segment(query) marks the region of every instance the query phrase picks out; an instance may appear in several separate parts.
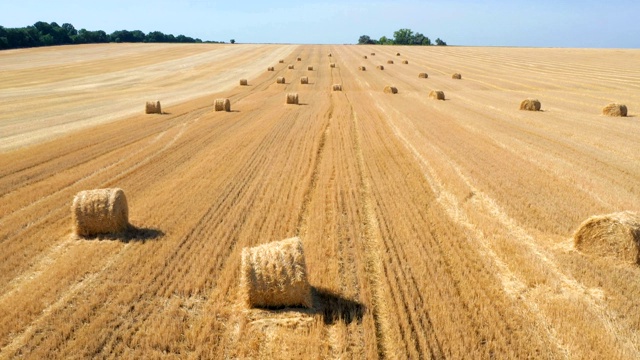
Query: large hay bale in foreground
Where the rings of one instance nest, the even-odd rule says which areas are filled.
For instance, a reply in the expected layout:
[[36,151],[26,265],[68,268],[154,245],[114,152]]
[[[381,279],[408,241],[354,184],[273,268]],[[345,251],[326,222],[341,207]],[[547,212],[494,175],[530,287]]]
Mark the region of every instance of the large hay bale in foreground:
[[308,84],[309,82],[308,78],[307,76],[303,76],[302,78],[301,76],[300,83],[303,84]]
[[230,110],[230,100],[227,98],[220,98],[215,100],[214,108],[216,112],[218,111],[222,111],[229,112]]
[[614,103],[611,103],[604,107],[602,111],[602,114],[607,116],[618,117],[626,117],[627,115],[627,109],[626,105]]
[[310,285],[307,278],[307,272],[302,242],[298,237],[287,239],[249,248],[245,247],[242,251],[240,282],[241,297],[248,307],[279,307],[300,306],[309,308],[313,306]]
[[640,216],[638,213],[625,211],[616,213],[591,217],[582,223],[576,231],[573,236],[575,248],[585,253],[600,256],[612,256],[621,260],[635,263],[639,263],[640,257]]
[[147,101],[145,107],[145,113],[148,114],[162,114],[161,106],[160,101]]
[[463,78],[460,76],[462,75],[458,73],[454,73],[453,75],[452,73],[452,79],[459,79]]
[[286,96],[286,104],[298,104],[299,102],[298,94],[296,93],[288,93]]
[[541,104],[539,100],[535,99],[526,99],[521,102],[520,106],[520,110],[533,111],[540,111],[541,107]]
[[273,67],[268,67],[268,71],[275,71],[275,68]]
[[243,86],[247,86],[248,84],[248,83],[247,79],[240,79],[239,82],[240,85]]
[[358,69],[360,71],[366,71],[366,67],[364,66],[359,66]]
[[403,59],[402,64],[409,64],[408,60],[404,60]]
[[429,94],[429,98],[437,100],[445,100],[445,95],[443,91],[437,90],[431,90]]
[[418,77],[421,78],[428,78],[428,74],[423,72],[422,72],[420,73],[419,73]]
[[387,93],[394,94],[398,93],[398,91],[396,87],[387,85],[387,86],[384,87],[384,93]]
[[334,91],[342,91],[342,85],[340,84],[333,84],[332,89]]
[[71,208],[74,233],[79,236],[89,236],[101,234],[115,234],[123,232],[129,228],[128,215],[128,205],[126,197],[122,189],[118,188],[101,189],[81,191],[75,195]]
[[276,82],[278,84],[285,84],[285,78],[283,77],[277,77]]
[[378,65],[376,68],[380,70],[384,70],[384,66],[382,65]]
[[394,61],[393,60],[389,60],[388,59],[387,64],[394,64]]

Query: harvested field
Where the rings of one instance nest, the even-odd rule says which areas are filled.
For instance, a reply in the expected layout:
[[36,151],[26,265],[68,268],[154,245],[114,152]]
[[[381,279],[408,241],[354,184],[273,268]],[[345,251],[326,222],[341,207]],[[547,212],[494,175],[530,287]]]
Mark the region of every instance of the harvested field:
[[[0,51],[0,358],[308,358],[467,359],[503,358],[640,359],[640,265],[633,261],[637,219],[620,215],[640,212],[640,123],[636,112],[640,107],[640,50],[606,50],[438,47],[206,44],[109,44]],[[295,236],[301,240],[310,295],[297,307],[247,307],[242,250]],[[85,189],[121,188],[126,194],[129,222],[136,231],[93,239],[74,236],[70,209],[74,196]],[[400,49],[412,64],[383,71],[358,71],[364,52],[391,59]],[[576,230],[594,215],[611,214],[624,229],[584,231],[590,241],[573,243]],[[278,77],[298,78],[311,63],[317,65],[311,85],[275,83]],[[429,88],[446,90],[447,101],[432,101],[417,71],[429,69]],[[602,106],[614,102],[627,105],[627,117],[602,117]],[[543,112],[519,111],[517,104],[528,97],[544,100]],[[163,116],[145,115],[140,107],[149,99],[162,99]],[[235,111],[222,114],[212,111],[212,99],[231,99]],[[268,66],[301,57],[300,71]],[[300,106],[285,106],[283,96],[299,94]],[[614,252],[597,240],[603,233],[611,244],[624,244]],[[392,97],[381,90],[390,83],[403,91]],[[328,53],[340,62],[337,68],[326,67]],[[465,81],[451,81],[454,71],[465,74]],[[263,264],[299,264],[279,258]],[[252,86],[238,86],[238,78],[247,79]],[[288,269],[281,282],[291,284]]]

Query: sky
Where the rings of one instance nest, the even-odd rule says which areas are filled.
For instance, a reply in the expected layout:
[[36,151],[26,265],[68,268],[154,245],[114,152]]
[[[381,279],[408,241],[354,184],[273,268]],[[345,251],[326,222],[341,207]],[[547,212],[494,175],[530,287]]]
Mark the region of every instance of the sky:
[[423,1],[409,0],[385,1],[338,0],[284,1],[280,0],[266,1],[146,0],[79,1],[75,0],[0,0],[0,25],[6,27],[23,27],[39,21],[63,23],[70,23],[78,29],[113,31],[120,30],[162,31],[167,34],[184,35],[204,40],[227,41],[234,39],[239,43],[354,44],[361,35],[368,35],[375,40],[383,36],[393,37],[393,32],[403,27],[425,35],[434,40],[439,37],[450,45],[600,48],[640,48],[640,0],[620,0],[611,3],[591,0],[483,1],[459,0]]

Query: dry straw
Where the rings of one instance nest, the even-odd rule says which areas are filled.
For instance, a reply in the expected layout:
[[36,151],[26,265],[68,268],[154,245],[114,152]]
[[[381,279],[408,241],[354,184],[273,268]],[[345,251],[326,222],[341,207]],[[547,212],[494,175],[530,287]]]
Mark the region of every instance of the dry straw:
[[308,77],[306,76],[304,76],[300,78],[300,83],[303,84],[308,84],[309,82]]
[[222,111],[229,112],[230,110],[230,100],[227,98],[220,98],[215,100],[214,108],[216,112],[218,111]]
[[299,238],[296,237],[249,248],[245,247],[242,251],[240,286],[241,297],[247,307],[287,307],[300,306],[308,308],[312,307],[311,287],[308,281],[303,245]]
[[627,109],[626,105],[619,104],[615,103],[611,103],[604,107],[602,111],[602,114],[607,116],[618,117],[626,117],[627,115]]
[[384,87],[384,93],[387,93],[394,94],[398,93],[398,91],[396,87],[387,85],[387,86]]
[[376,68],[380,70],[384,70],[384,66],[382,65],[378,65]]
[[394,61],[393,60],[389,60],[388,59],[387,64],[394,64]]
[[247,79],[240,79],[239,83],[240,83],[241,86],[247,86],[248,84],[248,83]]
[[591,217],[581,224],[574,234],[573,238],[575,247],[582,252],[598,256],[612,256],[621,260],[634,263],[639,263],[640,257],[640,217],[638,213],[625,211],[616,213]]
[[402,64],[409,64],[408,60],[404,60],[403,59]]
[[268,71],[273,71],[276,69],[273,67],[268,67]]
[[366,67],[364,66],[359,66],[358,69],[360,71],[366,71]]
[[288,69],[294,69],[294,65],[288,65]]
[[162,114],[161,106],[160,101],[147,101],[145,107],[145,113],[148,114]]
[[285,78],[283,77],[277,77],[276,82],[278,84],[285,84]]
[[101,189],[81,191],[75,195],[71,208],[74,233],[79,236],[89,236],[101,234],[114,234],[123,232],[129,229],[128,216],[128,206],[126,197],[122,189],[116,188]]
[[314,70],[313,66],[308,66],[308,71],[313,71]]
[[298,94],[296,93],[288,93],[286,96],[286,104],[298,104],[299,102]]
[[453,73],[455,74],[452,74],[452,79],[460,79],[462,78],[461,74],[457,73]]
[[330,63],[330,67],[333,68],[337,67],[336,66],[336,64],[334,63]]
[[443,91],[437,90],[431,90],[429,94],[429,98],[437,100],[445,100],[445,95]]
[[428,78],[428,74],[423,72],[421,72],[420,74],[419,72],[418,78]]
[[541,107],[541,104],[539,100],[535,99],[524,99],[520,104],[520,110],[533,111],[540,111]]
[[342,85],[340,84],[333,84],[332,89],[334,91],[342,91]]

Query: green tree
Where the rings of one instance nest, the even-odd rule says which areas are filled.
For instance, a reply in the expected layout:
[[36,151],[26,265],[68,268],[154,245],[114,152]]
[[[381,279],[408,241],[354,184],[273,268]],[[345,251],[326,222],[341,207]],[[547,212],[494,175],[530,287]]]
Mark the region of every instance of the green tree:
[[235,39],[231,39],[230,42],[231,44],[235,44],[236,40],[235,42]]
[[393,45],[394,43],[392,39],[388,39],[386,36],[382,36],[378,41],[379,44],[384,45]]
[[408,45],[413,43],[413,37],[414,39],[413,31],[405,28],[406,29],[400,29],[394,32],[394,40],[395,44],[400,45]]
[[439,38],[438,37],[435,41],[435,44],[439,46],[447,46],[447,43],[442,40]]
[[367,35],[363,35],[359,37],[358,44],[376,44],[376,40],[369,38],[371,37]]

